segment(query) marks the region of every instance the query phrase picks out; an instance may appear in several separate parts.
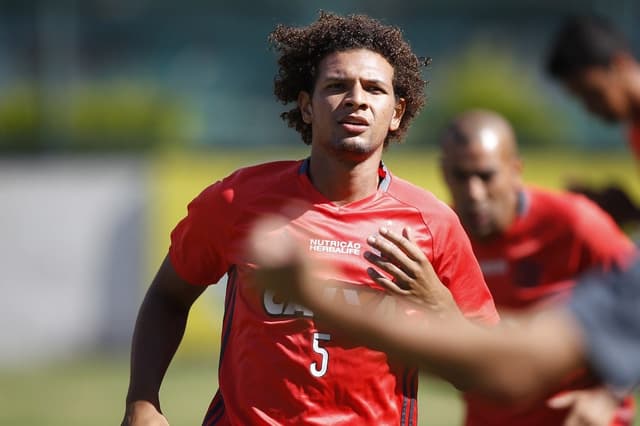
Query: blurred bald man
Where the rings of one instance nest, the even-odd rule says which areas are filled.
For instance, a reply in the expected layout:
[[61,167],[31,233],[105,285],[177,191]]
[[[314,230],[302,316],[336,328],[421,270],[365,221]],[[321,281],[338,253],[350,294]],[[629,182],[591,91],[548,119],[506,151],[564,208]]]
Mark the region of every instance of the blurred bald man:
[[[522,166],[513,129],[506,119],[493,111],[473,110],[454,118],[441,137],[443,175],[452,197],[454,208],[471,240],[473,248],[498,309],[509,310],[529,308],[567,295],[578,275],[594,268],[607,270],[626,263],[634,252],[634,245],[620,230],[612,219],[592,202],[578,194],[553,192],[523,184],[521,176]],[[538,403],[511,407],[500,406],[471,395],[465,395],[467,409],[466,426],[520,425],[562,425],[568,416],[575,415],[568,406],[553,410],[542,398]],[[602,424],[631,425],[633,411],[631,398],[625,398],[614,415],[616,404],[611,404],[610,420]],[[576,374],[548,396],[564,391],[592,387],[595,383],[587,374]],[[582,398],[603,398],[591,391],[574,394]],[[573,409],[587,405],[583,401]]]

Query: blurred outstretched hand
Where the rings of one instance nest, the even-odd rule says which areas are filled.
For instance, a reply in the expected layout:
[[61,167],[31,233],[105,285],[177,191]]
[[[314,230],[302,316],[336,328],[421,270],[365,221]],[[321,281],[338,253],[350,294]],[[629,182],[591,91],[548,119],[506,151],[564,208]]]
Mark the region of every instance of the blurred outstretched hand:
[[298,241],[284,229],[289,222],[284,218],[277,216],[270,216],[257,221],[248,240],[248,253],[257,266],[254,276],[254,282],[259,288],[271,290],[281,298],[292,299],[304,303],[322,294],[322,288],[320,283],[314,281],[312,272],[315,268],[328,267],[327,265],[319,265],[308,256],[302,254],[306,252],[300,249]]

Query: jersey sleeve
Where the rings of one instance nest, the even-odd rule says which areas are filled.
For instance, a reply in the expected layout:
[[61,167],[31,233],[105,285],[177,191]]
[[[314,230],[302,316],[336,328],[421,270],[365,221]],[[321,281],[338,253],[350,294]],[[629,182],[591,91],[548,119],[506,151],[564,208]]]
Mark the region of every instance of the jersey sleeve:
[[493,298],[486,284],[478,263],[474,255],[468,237],[454,213],[452,212],[446,228],[434,236],[434,245],[433,249],[434,257],[433,267],[443,284],[451,291],[453,297],[463,314],[468,318],[489,325],[496,324],[500,319],[494,304]]
[[636,250],[635,245],[620,229],[610,216],[588,199],[580,196],[571,205],[573,209],[573,221],[575,234],[581,247],[582,257],[589,263],[584,267],[598,266],[606,270],[616,266],[628,265]]
[[582,332],[587,358],[591,366],[601,379],[617,388],[630,388],[640,385],[640,312],[640,263],[636,263],[625,271],[614,271],[604,274],[592,274],[582,277],[578,282],[568,306],[569,311],[573,316]]
[[207,285],[215,283],[225,274],[229,267],[224,248],[229,238],[229,233],[232,228],[229,205],[234,193],[229,189],[225,189],[222,182],[217,182],[207,188],[192,201],[188,204],[188,214],[176,226],[171,233],[171,244],[169,250],[170,261],[179,276],[189,283],[196,285]]

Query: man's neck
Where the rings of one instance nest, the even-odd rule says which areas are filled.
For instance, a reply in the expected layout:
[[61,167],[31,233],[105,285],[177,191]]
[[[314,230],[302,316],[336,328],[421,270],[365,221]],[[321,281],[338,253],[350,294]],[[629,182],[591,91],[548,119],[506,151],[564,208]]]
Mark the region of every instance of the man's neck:
[[310,161],[309,176],[311,181],[318,191],[334,204],[343,205],[368,197],[377,191],[379,182],[378,171],[381,159],[381,152],[375,153],[364,160],[356,162],[342,161],[332,156],[320,155],[312,150]]

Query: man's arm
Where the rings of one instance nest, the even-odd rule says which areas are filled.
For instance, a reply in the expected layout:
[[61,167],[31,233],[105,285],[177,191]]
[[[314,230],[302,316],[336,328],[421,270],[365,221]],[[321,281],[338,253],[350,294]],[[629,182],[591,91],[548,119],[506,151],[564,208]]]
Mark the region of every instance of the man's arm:
[[147,292],[139,311],[135,327],[132,344],[130,383],[126,399],[126,412],[122,425],[163,425],[168,424],[161,414],[159,399],[159,389],[165,373],[183,337],[190,308],[206,287],[191,285],[177,275],[167,256]]
[[[510,401],[536,397],[570,371],[584,364],[582,339],[570,316],[562,310],[546,311],[542,314],[518,317],[521,327],[515,329],[499,326],[488,330],[477,326],[458,315],[447,316],[443,321],[438,313],[426,310],[426,320],[411,318],[391,310],[374,315],[337,300],[329,300],[323,297],[324,286],[313,279],[313,269],[329,267],[316,264],[284,234],[268,241],[260,237],[265,229],[274,228],[271,223],[264,227],[258,226],[250,243],[254,258],[260,267],[256,272],[256,283],[273,290],[281,296],[292,298],[313,310],[316,320],[324,325],[346,334],[362,344],[386,352],[404,363],[418,366],[424,371],[437,375],[461,388],[484,394],[494,398]],[[432,286],[440,283],[434,273],[428,273],[419,280],[412,280],[413,284]]]

